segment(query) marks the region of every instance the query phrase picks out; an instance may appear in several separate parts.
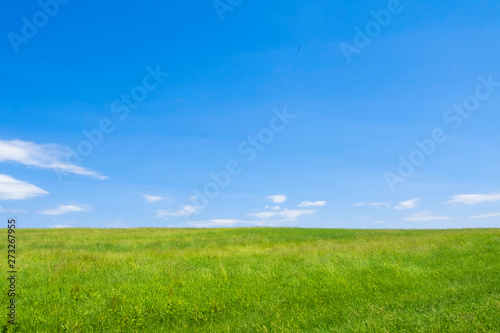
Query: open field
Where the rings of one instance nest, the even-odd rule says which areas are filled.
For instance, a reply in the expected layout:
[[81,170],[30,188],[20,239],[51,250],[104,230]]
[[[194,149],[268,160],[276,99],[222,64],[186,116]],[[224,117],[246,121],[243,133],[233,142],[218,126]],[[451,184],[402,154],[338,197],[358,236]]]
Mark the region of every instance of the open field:
[[[275,228],[243,228],[233,229],[21,229],[16,232],[18,278],[17,311],[19,332],[380,332],[500,332],[500,229],[428,230],[354,230]],[[5,286],[1,304],[8,304]]]

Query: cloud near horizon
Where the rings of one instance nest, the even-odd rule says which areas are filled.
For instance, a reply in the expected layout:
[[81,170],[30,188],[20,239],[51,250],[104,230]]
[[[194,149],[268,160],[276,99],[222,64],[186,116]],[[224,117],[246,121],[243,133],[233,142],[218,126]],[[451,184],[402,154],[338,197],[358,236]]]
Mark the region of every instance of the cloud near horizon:
[[196,227],[231,227],[235,225],[236,223],[240,222],[244,223],[247,221],[236,220],[238,219],[211,219],[213,220],[201,221],[193,221],[188,223],[188,225]]
[[192,205],[185,205],[181,207],[176,211],[158,210],[156,216],[159,218],[170,217],[168,216],[176,217],[187,216],[192,214],[199,210],[198,208]]
[[38,196],[49,194],[49,192],[29,183],[16,179],[11,176],[3,174],[0,174],[0,200],[22,200],[27,199]]
[[299,207],[303,207],[318,206],[322,206],[326,205],[326,201],[313,201],[315,202],[307,201],[303,201],[297,206]]
[[102,175],[98,172],[78,166],[63,160],[67,158],[68,154],[68,149],[56,144],[38,144],[31,142],[16,140],[12,140],[8,141],[0,140],[0,162],[6,162],[8,161],[20,163],[27,166],[32,166],[44,169],[51,169],[63,173],[71,173],[79,175],[88,176],[102,180],[107,179],[107,177]]
[[210,228],[229,227],[235,227],[236,224],[245,225],[249,227],[255,226],[266,227],[276,227],[283,226],[285,223],[293,220],[250,220],[228,219],[211,219],[213,220],[197,221],[193,221],[188,223],[187,225],[194,227]]
[[24,213],[27,211],[20,209],[16,209],[6,208],[0,205],[0,212],[15,213]]
[[447,204],[456,203],[461,203],[469,205],[486,202],[491,202],[500,201],[500,193],[496,193],[492,194],[466,194],[456,195],[452,197],[452,199],[446,202]]
[[287,197],[286,195],[273,195],[265,197],[271,200],[275,203],[282,203],[286,201]]
[[443,217],[435,216],[429,211],[422,211],[424,212],[417,213],[409,217],[403,218],[403,220],[410,221],[422,221],[441,220],[445,220],[452,219],[449,217]]
[[38,214],[49,215],[60,215],[72,212],[86,212],[90,211],[91,207],[86,205],[82,206],[74,205],[61,205],[55,208],[43,211],[39,211],[37,212]]
[[292,221],[296,220],[299,216],[305,215],[312,214],[316,212],[316,210],[285,210],[287,209],[280,211],[268,211],[255,213],[247,214],[247,216],[254,216],[260,219],[266,220],[271,218],[274,217],[282,217],[284,222],[285,221]]
[[500,213],[490,213],[488,214],[483,214],[469,217],[470,219],[479,218],[485,218],[496,217],[500,217]]
[[416,208],[417,204],[417,202],[421,199],[412,199],[410,200],[404,201],[399,203],[398,205],[393,208],[397,210],[407,209],[411,209]]
[[364,205],[378,207],[385,206],[389,207],[389,203],[371,202],[373,203],[357,203],[353,204],[354,207],[361,206],[366,206]]

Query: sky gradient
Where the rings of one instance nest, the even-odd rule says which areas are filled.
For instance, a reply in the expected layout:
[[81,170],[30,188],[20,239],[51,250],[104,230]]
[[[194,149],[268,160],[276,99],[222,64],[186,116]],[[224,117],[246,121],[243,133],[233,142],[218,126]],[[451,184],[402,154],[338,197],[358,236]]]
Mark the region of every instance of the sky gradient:
[[208,1],[192,3],[93,1],[43,1],[39,2],[13,2],[0,13],[1,40],[0,169],[0,216],[17,218],[20,227],[164,227],[283,226],[343,228],[451,228],[500,226],[500,71],[500,3],[491,0],[438,3],[434,1],[290,1],[285,4],[260,1]]

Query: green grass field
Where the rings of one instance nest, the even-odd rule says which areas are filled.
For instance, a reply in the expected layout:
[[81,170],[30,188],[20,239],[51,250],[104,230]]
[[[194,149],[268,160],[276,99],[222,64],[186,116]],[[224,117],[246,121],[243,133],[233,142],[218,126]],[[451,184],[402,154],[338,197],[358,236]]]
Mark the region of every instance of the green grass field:
[[[358,230],[270,228],[210,229],[21,229],[16,231],[18,276],[17,287],[17,332],[338,332],[500,332],[500,229],[428,230]],[[1,303],[7,305],[7,280]]]

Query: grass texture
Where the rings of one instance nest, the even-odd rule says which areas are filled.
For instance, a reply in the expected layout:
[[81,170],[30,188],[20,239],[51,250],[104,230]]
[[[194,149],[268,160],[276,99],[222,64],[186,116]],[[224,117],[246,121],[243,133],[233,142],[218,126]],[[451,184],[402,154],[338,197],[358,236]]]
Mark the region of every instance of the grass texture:
[[[338,332],[500,332],[500,229],[424,230],[357,230],[278,228],[196,229],[20,229],[16,231],[17,297],[17,324],[14,329],[4,320],[0,325],[0,331],[31,332]],[[4,280],[2,304],[8,306],[8,281]]]

